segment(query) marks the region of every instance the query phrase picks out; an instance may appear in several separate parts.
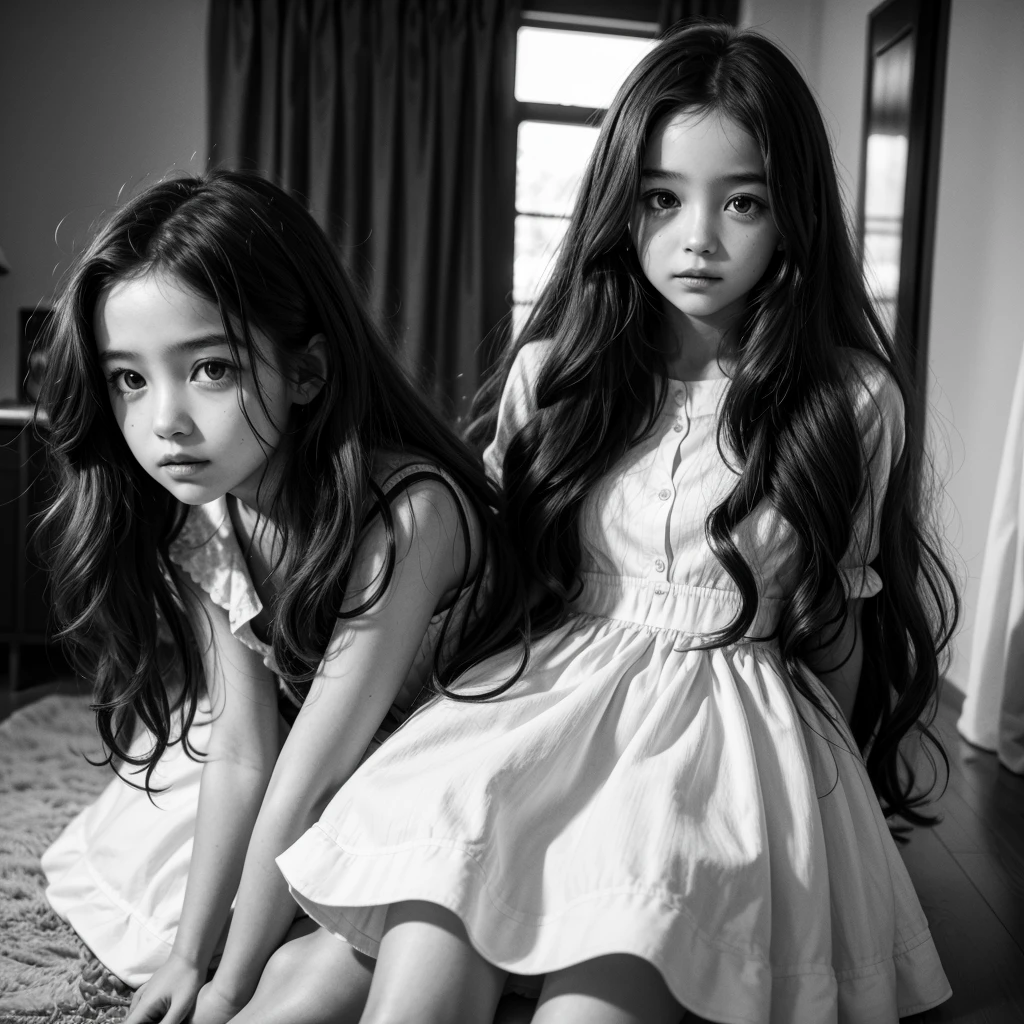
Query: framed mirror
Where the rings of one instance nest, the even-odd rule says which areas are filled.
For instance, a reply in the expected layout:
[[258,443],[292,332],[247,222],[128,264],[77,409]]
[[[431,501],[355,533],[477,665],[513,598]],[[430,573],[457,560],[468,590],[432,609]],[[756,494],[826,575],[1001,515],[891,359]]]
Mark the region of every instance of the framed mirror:
[[921,390],[926,384],[928,325],[950,0],[889,0],[873,10],[869,17],[859,203],[859,232],[864,272],[877,312],[903,349]]

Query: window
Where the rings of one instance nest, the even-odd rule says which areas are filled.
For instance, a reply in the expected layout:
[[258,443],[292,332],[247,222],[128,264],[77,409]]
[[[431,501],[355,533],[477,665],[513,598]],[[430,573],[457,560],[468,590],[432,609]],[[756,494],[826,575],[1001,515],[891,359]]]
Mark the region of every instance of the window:
[[518,332],[536,300],[563,237],[579,182],[596,140],[601,119],[617,90],[635,65],[653,46],[658,24],[607,18],[568,16],[526,11],[518,34],[515,92],[519,110],[516,175],[513,286],[513,325]]

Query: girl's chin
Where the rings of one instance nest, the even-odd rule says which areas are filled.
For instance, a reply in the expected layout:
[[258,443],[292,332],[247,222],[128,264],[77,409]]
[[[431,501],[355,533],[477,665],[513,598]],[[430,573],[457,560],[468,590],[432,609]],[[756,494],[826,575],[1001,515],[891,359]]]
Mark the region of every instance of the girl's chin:
[[181,503],[192,506],[202,505],[223,497],[227,492],[223,489],[208,483],[201,484],[185,480],[171,482],[161,479],[160,484]]
[[734,318],[744,310],[745,304],[742,297],[738,300],[724,301],[710,295],[694,295],[683,298],[676,296],[666,300],[666,313],[671,317],[680,315],[692,320],[706,322],[713,326],[730,326]]

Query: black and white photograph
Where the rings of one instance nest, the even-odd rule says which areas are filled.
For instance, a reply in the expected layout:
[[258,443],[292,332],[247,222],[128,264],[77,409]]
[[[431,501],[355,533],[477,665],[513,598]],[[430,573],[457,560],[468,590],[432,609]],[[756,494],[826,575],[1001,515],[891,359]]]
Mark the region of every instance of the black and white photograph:
[[0,1024],[1021,1024],[1024,1012],[1024,10],[1022,0],[1,0],[0,30]]

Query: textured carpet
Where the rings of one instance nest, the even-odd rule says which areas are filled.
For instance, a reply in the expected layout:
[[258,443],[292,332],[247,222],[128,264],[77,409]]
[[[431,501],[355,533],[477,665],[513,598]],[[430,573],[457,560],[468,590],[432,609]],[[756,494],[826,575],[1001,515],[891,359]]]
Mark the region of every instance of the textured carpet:
[[111,777],[109,768],[92,767],[84,755],[95,757],[100,749],[86,698],[52,695],[16,711],[0,725],[0,1022],[4,1024],[46,1022],[50,1024],[121,1021],[132,992],[104,969],[70,927],[52,911],[44,896],[45,880],[38,862],[41,854],[71,818],[103,789]]

